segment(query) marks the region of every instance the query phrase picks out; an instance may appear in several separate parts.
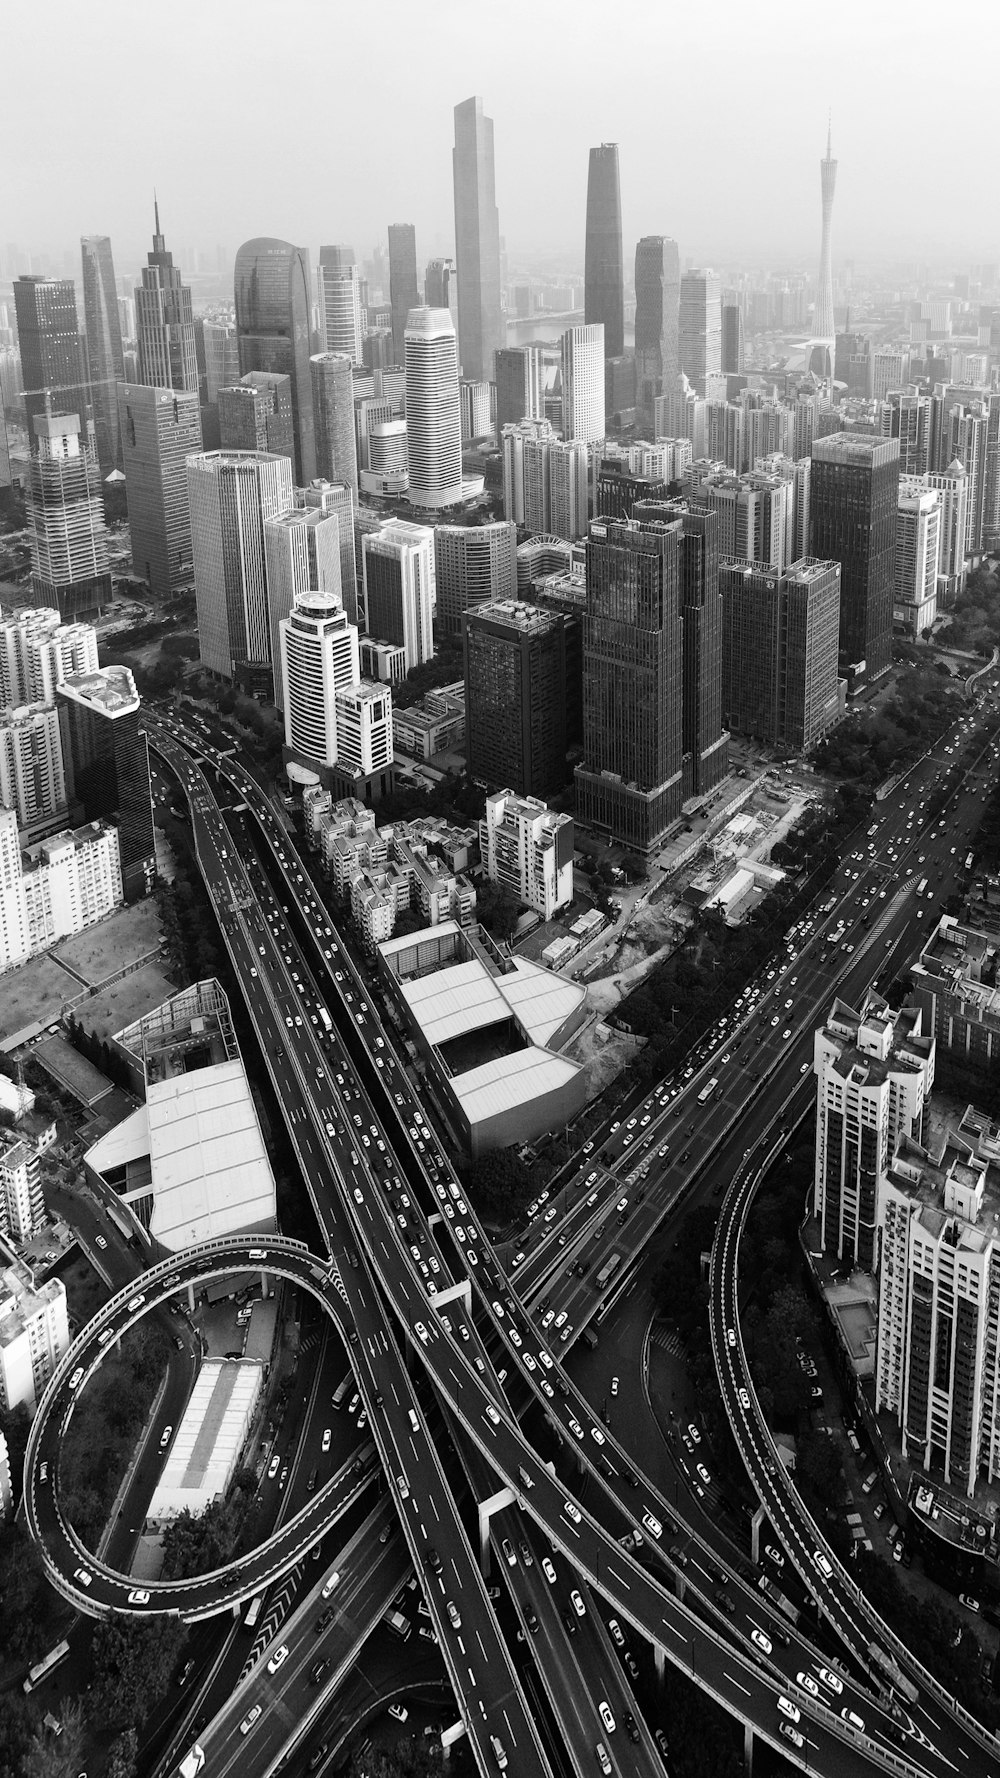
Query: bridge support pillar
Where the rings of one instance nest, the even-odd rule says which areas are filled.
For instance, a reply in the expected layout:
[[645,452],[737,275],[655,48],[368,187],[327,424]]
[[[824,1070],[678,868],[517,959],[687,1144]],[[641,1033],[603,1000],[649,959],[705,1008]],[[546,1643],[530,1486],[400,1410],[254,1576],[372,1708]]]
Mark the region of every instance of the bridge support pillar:
[[766,1526],[767,1520],[763,1507],[758,1506],[751,1523],[751,1559],[755,1566],[760,1562],[760,1533],[762,1528]]
[[449,1760],[453,1745],[467,1733],[464,1722],[460,1720],[457,1723],[442,1731],[441,1740],[442,1754],[445,1761]]
[[189,1284],[187,1288],[187,1303],[189,1315],[193,1317],[195,1310],[195,1292],[193,1284]]
[[752,1725],[747,1722],[744,1733],[744,1770],[747,1778],[752,1778],[754,1737]]
[[517,1497],[511,1488],[504,1488],[478,1505],[478,1516],[480,1547],[480,1567],[483,1578],[488,1579],[490,1571],[490,1541],[489,1534],[490,1520],[494,1513],[516,1503]]
[[665,1650],[659,1645],[654,1645],[654,1663],[657,1680],[662,1684],[665,1672]]

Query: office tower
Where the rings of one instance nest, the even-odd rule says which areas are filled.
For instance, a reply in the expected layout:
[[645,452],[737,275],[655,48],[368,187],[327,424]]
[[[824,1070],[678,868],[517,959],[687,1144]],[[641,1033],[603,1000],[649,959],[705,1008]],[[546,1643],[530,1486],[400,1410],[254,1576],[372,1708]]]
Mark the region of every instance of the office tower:
[[67,674],[94,671],[98,665],[98,648],[96,630],[86,623],[64,624],[57,610],[50,607],[20,609],[7,617],[0,616],[0,708],[33,703],[52,704],[55,699],[55,687]]
[[836,351],[832,272],[832,217],[838,162],[832,158],[830,130],[828,126],[827,154],[821,163],[822,235],[816,301],[813,314],[812,335],[807,348],[806,366],[825,380],[833,380]]
[[735,474],[739,473],[746,459],[744,440],[746,415],[743,408],[735,403],[708,401],[706,405],[706,433],[705,456],[715,461],[724,463]]
[[188,461],[187,472],[200,658],[207,669],[227,680],[258,685],[270,695],[272,661],[268,613],[264,521],[293,507],[292,467],[287,457],[219,451],[192,456]]
[[26,841],[35,838],[67,818],[72,791],[71,781],[67,777],[58,713],[53,703],[34,702],[0,709],[0,803],[15,811],[18,827]]
[[29,1414],[33,1414],[47,1383],[70,1344],[65,1286],[60,1279],[50,1278],[36,1286],[31,1280],[31,1274],[25,1267],[12,1265],[0,1273],[0,1322],[5,1332],[0,1344],[0,1403],[9,1411],[23,1404]]
[[491,399],[491,387],[489,383],[460,378],[459,387],[461,434],[463,441],[472,441],[486,437],[492,430]]
[[606,453],[601,457],[597,480],[595,507],[595,516],[605,519],[631,519],[637,501],[663,500],[667,498],[668,488],[662,478],[645,474],[631,466],[631,453],[621,459]]
[[810,482],[811,554],[842,563],[840,650],[840,671],[870,686],[890,669],[891,651],[899,445],[897,439],[881,440],[847,432],[814,441]]
[[346,483],[333,484],[317,479],[307,487],[296,491],[295,504],[307,511],[317,510],[325,515],[336,514],[339,524],[340,566],[341,570],[340,589],[342,601],[351,623],[359,627],[357,564],[356,557],[355,520],[356,507],[352,489]]
[[879,417],[880,435],[886,437],[898,437],[900,444],[900,476],[924,475],[929,467],[930,417],[931,404],[928,397],[910,390],[891,390],[882,402]]
[[362,561],[366,633],[374,639],[403,645],[407,672],[432,657],[434,650],[433,620],[434,600],[434,529],[400,520],[389,520],[377,531],[362,538]]
[[808,555],[810,536],[810,491],[811,457],[793,461],[791,457],[776,452],[757,459],[754,468],[760,474],[778,478],[787,483],[789,492],[785,516],[785,554],[782,566],[786,566]]
[[461,426],[457,342],[450,314],[444,309],[412,308],[407,318],[405,332],[406,413],[409,475],[409,499],[413,505],[434,509],[458,502],[463,498]]
[[333,767],[337,762],[337,727],[336,692],[360,682],[358,631],[350,624],[337,594],[301,590],[296,592],[291,609],[279,620],[276,679],[280,674],[282,691],[279,706],[285,713],[285,745],[299,762],[321,768]]
[[435,627],[438,634],[461,638],[463,611],[500,600],[512,600],[517,597],[516,526],[513,522],[498,521],[480,526],[437,526],[434,532],[436,603]]
[[883,348],[875,351],[872,356],[871,367],[871,397],[876,400],[884,400],[891,391],[900,392],[905,381],[908,362],[908,357],[901,352],[891,348]]
[[518,348],[501,348],[496,355],[496,430],[498,441],[502,438],[504,426],[516,425],[524,419],[535,420],[543,418],[542,363],[540,350],[536,345]]
[[499,223],[495,197],[493,120],[484,115],[481,97],[473,97],[454,107],[455,137],[453,168],[458,309],[459,357],[464,375],[479,380],[493,380],[495,353],[504,343],[501,298]]
[[363,472],[371,468],[370,453],[370,437],[376,427],[392,422],[397,416],[393,402],[385,395],[373,396],[354,396],[354,418],[358,471]]
[[99,612],[112,596],[109,554],[96,453],[82,431],[80,418],[75,414],[33,416],[34,447],[29,465],[27,506],[32,556],[32,591],[40,603],[56,607],[64,621]]
[[575,772],[578,820],[614,837],[617,842],[647,853],[680,815],[683,795],[682,726],[683,686],[683,640],[679,601],[681,522],[678,518],[668,524],[592,521],[587,539],[587,608],[584,623],[584,759]]
[[133,570],[156,598],[167,598],[193,579],[186,459],[202,449],[201,411],[197,392],[122,383],[117,394],[126,484]]
[[516,795],[545,797],[555,793],[566,783],[565,642],[561,615],[514,601],[501,601],[465,612],[462,619],[466,713],[466,761],[469,778],[491,790],[510,788]]
[[624,312],[622,223],[618,147],[615,143],[605,143],[590,149],[588,177],[585,237],[585,321],[588,326],[604,326],[603,350],[609,358],[620,356],[624,349]]
[[505,427],[502,437],[505,517],[535,536],[549,534],[571,540],[585,535],[588,515],[588,449],[583,441],[560,441],[547,420],[536,420]]
[[118,430],[117,383],[125,377],[115,275],[110,238],[106,236],[82,237],[82,285],[86,334],[86,349],[97,455],[102,479],[116,469],[122,469],[121,447]]
[[616,357],[606,357],[604,366],[605,412],[619,428],[633,424],[636,399],[636,366],[634,354],[630,352]]
[[340,787],[340,794],[352,795],[368,801],[377,801],[393,789],[392,695],[388,686],[362,682],[338,689],[335,695],[337,756],[334,780]]
[[940,554],[941,494],[920,485],[919,478],[907,478],[899,483],[896,527],[894,621],[916,640],[933,625],[937,615],[937,587]]
[[363,337],[359,270],[351,248],[346,246],[321,246],[318,275],[320,301],[320,331],[326,352],[345,354],[353,364],[361,366]]
[[30,450],[35,454],[39,447],[33,421],[49,412],[78,416],[80,439],[86,441],[91,427],[90,399],[87,384],[84,344],[80,336],[73,280],[30,275],[16,278],[13,286],[22,377],[24,410]]
[[840,592],[840,565],[806,558],[779,572],[768,564],[730,559],[720,560],[719,581],[722,610],[722,719],[730,730],[802,753],[816,744],[841,718],[837,676]]
[[174,266],[172,254],[166,250],[164,237],[161,233],[157,203],[154,207],[155,220],[153,247],[141,272],[141,284],[135,289],[136,329],[138,360],[136,382],[197,393],[199,386],[196,339],[190,288],[183,283],[180,268]]
[[566,439],[594,443],[605,437],[604,335],[602,325],[589,325],[569,327],[562,335],[560,343],[563,409],[563,434]]
[[417,279],[417,269],[414,225],[406,222],[388,225],[390,303],[392,320],[393,362],[398,365],[404,363],[404,335],[410,310],[421,305]]
[[437,258],[428,262],[425,270],[424,293],[424,305],[431,308],[447,308],[457,324],[457,278],[455,264],[450,258]]
[[291,380],[287,374],[259,371],[245,375],[235,386],[218,390],[218,402],[220,448],[225,450],[263,452],[293,458],[295,441]]
[[743,312],[739,302],[735,301],[723,301],[721,313],[721,369],[723,373],[736,374],[742,373],[744,368],[744,329]]
[[205,402],[213,406],[217,401],[220,389],[234,386],[240,381],[238,340],[235,326],[228,323],[206,320],[195,323],[203,338],[205,362]]
[[404,492],[408,486],[407,429],[404,419],[374,425],[370,430],[368,440],[369,472],[373,475],[400,476]]
[[820,1223],[822,1250],[870,1272],[875,1268],[879,1182],[901,1135],[921,1139],[934,1073],[935,1044],[933,1037],[923,1037],[921,1013],[912,1007],[896,1013],[872,991],[857,1011],[838,999],[814,1040],[814,1065],[817,1082],[817,1115],[813,1211]]
[[551,919],[557,910],[573,901],[573,875],[574,825],[571,815],[552,813],[544,802],[534,797],[517,797],[505,788],[486,797],[484,817],[480,821],[480,850],[487,878],[508,885],[521,905],[530,907],[545,920]]
[[638,241],[635,254],[635,354],[636,404],[644,418],[651,423],[654,419],[656,398],[677,389],[680,372],[679,331],[680,266],[677,242],[662,236],[647,236]]
[[766,563],[777,570],[787,564],[792,494],[791,486],[785,478],[750,471],[741,477],[707,475],[697,486],[697,499],[716,513],[719,525],[719,551],[721,555]]
[[938,491],[942,501],[939,548],[939,608],[949,609],[966,586],[967,574],[965,548],[969,478],[963,464],[956,459],[940,472],[929,471],[925,479],[927,487]]
[[679,340],[680,368],[695,392],[702,397],[706,394],[706,380],[708,376],[721,373],[721,282],[713,272],[705,270],[692,270],[683,274],[680,283],[679,314]]
[[728,772],[729,735],[722,721],[722,658],[723,612],[719,586],[719,521],[717,513],[695,500],[675,499],[635,503],[635,518],[639,525],[680,523],[677,551],[683,656],[682,697],[682,749],[684,757],[685,796],[705,796]]
[[311,383],[309,361],[311,349],[310,298],[311,285],[308,250],[277,239],[257,237],[238,248],[235,269],[235,307],[241,373],[271,370],[291,376],[296,447],[294,460],[296,481],[300,486],[316,476]]
[[966,512],[965,554],[975,562],[982,551],[986,494],[989,417],[982,403],[972,405],[959,404],[951,407],[944,417],[941,432],[941,447],[937,462],[959,460],[968,474],[968,494]]
[[320,593],[327,602],[342,605],[341,585],[340,522],[338,514],[318,506],[297,507],[264,520],[264,536],[270,645],[274,684],[274,703],[283,710],[283,674],[280,644],[280,626],[292,611],[298,596],[313,592]]
[[351,360],[346,353],[328,351],[309,358],[315,431],[317,476],[321,479],[349,485],[356,499],[358,491],[358,458],[355,427],[354,386]]
[[131,671],[123,666],[109,666],[89,674],[68,676],[58,688],[65,754],[72,770],[74,794],[81,801],[87,821],[106,820],[117,825],[121,880],[127,902],[149,893],[155,880],[156,863],[147,740],[140,713],[140,700]]

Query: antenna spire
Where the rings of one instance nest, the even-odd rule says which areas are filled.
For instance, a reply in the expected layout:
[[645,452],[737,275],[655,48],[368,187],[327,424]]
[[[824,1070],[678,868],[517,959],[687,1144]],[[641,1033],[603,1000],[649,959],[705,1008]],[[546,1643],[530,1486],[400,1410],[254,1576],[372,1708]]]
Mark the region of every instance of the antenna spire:
[[832,110],[828,112],[828,129],[827,152],[826,157],[829,161],[832,157]]
[[155,187],[154,189],[154,208],[155,228],[154,232],[158,237],[160,234],[160,225],[158,207],[158,200]]

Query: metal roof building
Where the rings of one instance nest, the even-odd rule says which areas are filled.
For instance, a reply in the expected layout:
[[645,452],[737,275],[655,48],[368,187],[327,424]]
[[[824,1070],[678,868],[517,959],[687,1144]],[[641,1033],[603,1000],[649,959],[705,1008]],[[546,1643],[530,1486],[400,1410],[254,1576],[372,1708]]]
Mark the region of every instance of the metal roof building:
[[207,1360],[201,1367],[182,1418],[174,1434],[161,1475],[149,1505],[147,1519],[161,1527],[187,1509],[197,1516],[214,1500],[224,1496],[239,1465],[263,1382],[264,1366],[255,1360]]

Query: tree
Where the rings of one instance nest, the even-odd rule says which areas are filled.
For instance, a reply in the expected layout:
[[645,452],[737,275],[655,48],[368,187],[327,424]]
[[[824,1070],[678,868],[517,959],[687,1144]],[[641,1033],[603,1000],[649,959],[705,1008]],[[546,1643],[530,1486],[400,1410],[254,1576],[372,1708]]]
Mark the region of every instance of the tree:
[[140,1623],[112,1618],[102,1620],[95,1631],[92,1645],[93,1675],[92,1715],[108,1725],[131,1725],[142,1721],[167,1689],[186,1635],[185,1627],[170,1618]]
[[838,1445],[832,1435],[826,1432],[810,1432],[799,1441],[797,1453],[797,1472],[800,1483],[825,1507],[837,1507],[842,1505],[846,1494],[845,1479]]
[[229,1561],[235,1548],[236,1536],[235,1514],[231,1506],[224,1502],[214,1501],[200,1514],[196,1516],[186,1509],[168,1525],[163,1538],[163,1579],[183,1579],[211,1572]]
[[111,1743],[108,1752],[108,1762],[105,1769],[107,1778],[135,1778],[137,1763],[138,1737],[134,1728],[128,1728]]
[[491,1151],[476,1158],[463,1169],[462,1176],[469,1194],[482,1211],[496,1215],[510,1216],[528,1202],[535,1189],[535,1179],[530,1169],[512,1147]]
[[42,1724],[38,1725],[32,1735],[21,1764],[21,1778],[75,1778],[81,1768],[84,1732],[83,1712],[79,1700],[73,1700],[61,1706],[62,1733],[56,1736]]
[[490,934],[501,943],[507,941],[513,936],[520,914],[520,903],[506,884],[494,882],[488,878],[483,878],[477,885],[477,918]]

